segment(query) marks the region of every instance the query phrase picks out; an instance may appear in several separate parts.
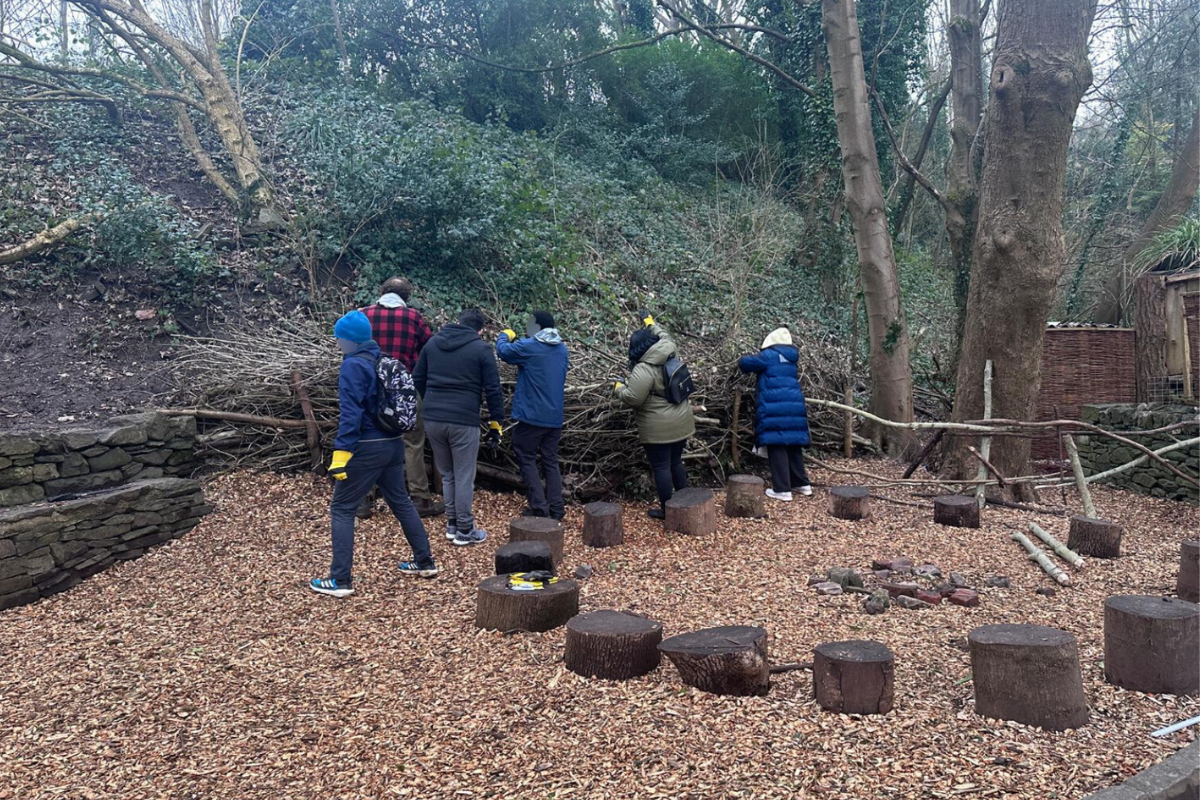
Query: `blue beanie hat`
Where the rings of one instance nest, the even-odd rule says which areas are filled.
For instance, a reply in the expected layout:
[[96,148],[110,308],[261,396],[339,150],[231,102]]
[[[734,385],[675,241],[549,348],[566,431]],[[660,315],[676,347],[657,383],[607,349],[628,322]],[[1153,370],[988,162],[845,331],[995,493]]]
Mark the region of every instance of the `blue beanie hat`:
[[372,331],[370,321],[364,313],[358,310],[354,310],[347,313],[336,322],[333,333],[336,338],[344,339],[361,344],[372,340]]

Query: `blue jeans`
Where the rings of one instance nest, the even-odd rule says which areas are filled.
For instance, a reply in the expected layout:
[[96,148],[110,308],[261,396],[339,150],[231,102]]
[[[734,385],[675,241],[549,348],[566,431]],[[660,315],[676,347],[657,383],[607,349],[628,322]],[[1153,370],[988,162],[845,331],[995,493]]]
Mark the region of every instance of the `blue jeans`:
[[351,583],[354,545],[354,532],[357,507],[376,484],[400,525],[420,568],[431,568],[434,564],[426,531],[406,489],[405,448],[403,438],[359,442],[347,466],[345,480],[336,482],[331,508],[332,561],[329,575],[340,583]]

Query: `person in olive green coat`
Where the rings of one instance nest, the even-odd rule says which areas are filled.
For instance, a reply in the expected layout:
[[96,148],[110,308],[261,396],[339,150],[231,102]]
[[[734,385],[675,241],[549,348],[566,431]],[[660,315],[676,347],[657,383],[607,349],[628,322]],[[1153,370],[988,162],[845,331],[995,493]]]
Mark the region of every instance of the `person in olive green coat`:
[[629,352],[631,371],[628,383],[616,382],[614,389],[617,399],[634,409],[639,436],[651,466],[660,506],[647,512],[651,518],[662,519],[665,515],[665,504],[676,491],[687,487],[687,477],[682,457],[685,441],[696,432],[691,403],[671,404],[666,400],[663,367],[670,356],[677,355],[676,344],[665,330],[647,314],[644,319],[645,327],[633,334],[630,341]]

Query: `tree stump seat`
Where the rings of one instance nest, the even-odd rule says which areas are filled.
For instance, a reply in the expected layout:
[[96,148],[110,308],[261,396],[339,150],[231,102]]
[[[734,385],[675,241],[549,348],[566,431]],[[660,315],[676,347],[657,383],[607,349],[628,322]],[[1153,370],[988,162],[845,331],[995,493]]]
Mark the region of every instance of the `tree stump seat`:
[[1104,669],[1106,682],[1134,691],[1190,696],[1200,690],[1200,669],[1197,662],[1200,651],[1200,606],[1184,600],[1151,596],[1126,595],[1109,597],[1105,603],[1104,632]]
[[1106,559],[1119,557],[1123,528],[1118,524],[1104,520],[1079,515],[1071,517],[1067,547],[1080,555]]
[[894,655],[886,646],[878,642],[863,640],[852,640],[820,644],[814,649],[813,672],[813,696],[822,708],[836,713],[859,714],[886,714],[892,709],[894,697]]
[[665,530],[694,536],[714,534],[717,529],[717,520],[715,496],[711,490],[703,488],[686,488],[676,492],[665,505]]
[[767,658],[767,631],[757,626],[723,626],[677,635],[664,640],[658,647],[672,661],[686,685],[714,694],[743,696],[767,694],[769,686],[769,664]]
[[547,544],[552,554],[555,563],[562,563],[564,547],[564,534],[562,522],[545,517],[518,517],[511,520],[509,524],[509,542],[541,541]]
[[1024,624],[992,624],[973,629],[968,636],[975,698],[976,713],[982,716],[1037,726],[1053,731],[1061,731],[1082,726],[1088,722],[1089,712],[1083,686],[1076,638],[1068,632],[1040,625]]
[[662,640],[662,625],[656,621],[632,614],[609,610],[601,610],[576,616],[567,623],[564,661],[568,669],[582,676],[613,680],[626,680],[646,674],[657,668],[660,662],[660,653],[658,647]]
[[584,545],[595,548],[609,547],[623,544],[623,509],[618,503],[594,502],[585,506],[582,539]]
[[934,523],[954,527],[973,528],[980,528],[980,510],[977,500],[973,497],[962,495],[946,495],[934,499]]
[[724,510],[726,516],[733,518],[765,518],[765,483],[763,479],[753,475],[730,475],[726,484]]
[[507,588],[508,576],[499,575],[483,579],[478,588],[475,624],[477,628],[498,630],[507,632],[514,631],[544,632],[561,626],[578,614],[579,584],[572,579],[561,579],[556,583],[542,589],[533,591],[520,591]]
[[513,541],[499,547],[495,554],[495,573],[499,575],[543,570],[555,573],[555,565],[552,551],[544,541]]
[[1191,541],[1184,541],[1181,546],[1180,565],[1177,579],[1176,594],[1182,599],[1194,603],[1200,603],[1200,539]]
[[854,521],[866,518],[869,512],[868,502],[869,494],[867,488],[854,486],[837,486],[830,489],[829,512],[835,518]]

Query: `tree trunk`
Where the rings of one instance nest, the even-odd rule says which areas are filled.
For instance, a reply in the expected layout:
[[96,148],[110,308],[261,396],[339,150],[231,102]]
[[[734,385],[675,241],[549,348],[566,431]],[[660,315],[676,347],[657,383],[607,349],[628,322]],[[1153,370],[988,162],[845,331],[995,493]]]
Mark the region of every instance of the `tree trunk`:
[[663,626],[654,620],[626,613],[609,610],[600,610],[576,616],[567,623],[564,660],[568,669],[580,675],[610,680],[625,680],[649,673],[659,666],[661,656],[658,646],[662,640]]
[[[851,217],[859,263],[861,284],[867,310],[870,346],[871,412],[888,420],[907,423],[913,421],[913,394],[909,334],[900,298],[900,284],[889,228],[868,99],[868,93],[862,57],[859,27],[853,0],[822,0],[822,26],[828,48],[847,209]],[[889,454],[908,455],[916,441],[912,431],[878,427],[873,433]]]
[[340,64],[346,86],[353,86],[353,78],[350,72],[350,65],[338,0],[329,0],[332,19],[334,26],[336,40],[339,52]]
[[829,502],[829,514],[835,518],[854,521],[865,519],[869,513],[869,493],[866,488],[854,486],[836,486],[830,489]]
[[982,66],[981,39],[982,17],[979,0],[950,0],[950,18],[947,34],[950,45],[951,79],[951,148],[946,170],[947,180],[945,225],[949,240],[955,284],[954,289],[960,332],[964,322],[968,295],[972,247],[976,224],[977,174],[971,151],[982,115]]
[[1138,403],[1150,402],[1157,395],[1160,402],[1167,396],[1155,390],[1163,386],[1169,374],[1167,359],[1167,347],[1166,294],[1163,276],[1156,274],[1145,274],[1136,279],[1134,320],[1135,330],[1136,396]]
[[[967,313],[959,366],[953,420],[960,421],[982,418],[984,365],[989,358],[995,364],[994,415],[1003,418],[1031,420],[1041,384],[1041,359],[1045,328],[1066,254],[1061,225],[1067,150],[1075,112],[1092,75],[1087,58],[1087,42],[1097,0],[1065,0],[1051,5],[1028,0],[1000,0],[999,30],[991,78],[991,98],[985,126],[985,150],[979,196],[978,228],[973,250]],[[1026,475],[1031,440],[1005,436],[996,442],[989,459],[1003,475]],[[947,473],[961,479],[972,479],[977,466],[967,447],[972,441],[961,436],[952,438],[945,463]],[[1034,499],[1031,484],[1017,484],[1010,488],[1014,500]]]
[[976,711],[980,716],[1037,726],[1052,731],[1061,731],[1086,725],[1090,716],[1082,680],[1077,639],[1068,632],[1038,625],[1016,624],[993,624],[975,628],[968,635]]
[[1178,223],[1195,199],[1200,181],[1200,106],[1192,117],[1190,132],[1182,148],[1177,152],[1170,180],[1154,209],[1137,236],[1126,249],[1121,262],[1107,279],[1104,291],[1093,317],[1094,321],[1104,323],[1119,323],[1124,319],[1127,309],[1127,286],[1130,280],[1129,270],[1156,235]]
[[1123,595],[1109,597],[1105,603],[1104,630],[1104,673],[1106,682],[1133,691],[1158,694],[1193,695],[1200,691],[1200,672],[1196,665],[1197,654],[1200,650],[1200,607],[1188,601],[1158,596]]

